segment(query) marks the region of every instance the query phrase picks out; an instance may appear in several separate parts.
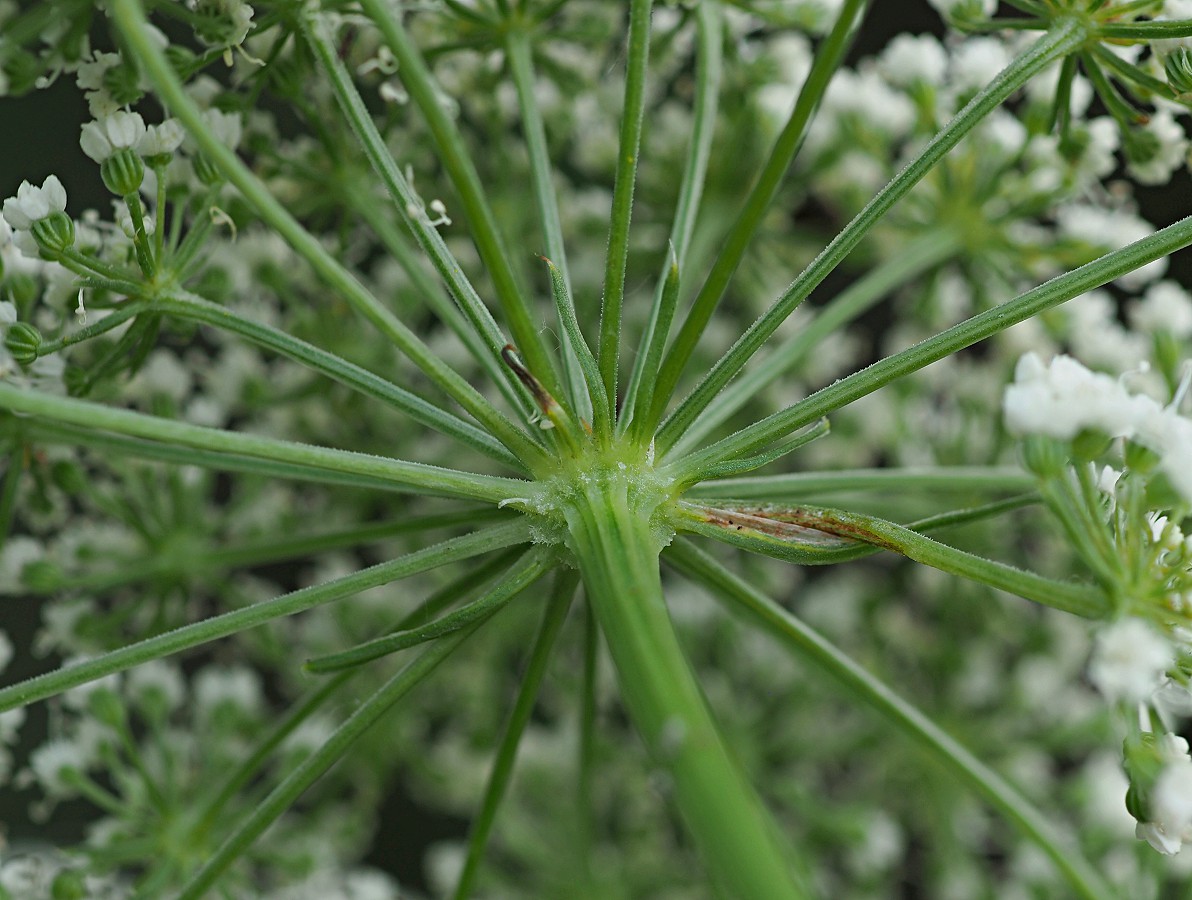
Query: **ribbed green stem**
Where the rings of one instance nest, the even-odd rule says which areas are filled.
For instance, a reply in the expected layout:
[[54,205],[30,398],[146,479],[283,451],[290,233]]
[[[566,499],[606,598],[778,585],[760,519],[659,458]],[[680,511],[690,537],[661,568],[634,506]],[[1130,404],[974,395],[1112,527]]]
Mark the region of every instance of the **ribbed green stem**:
[[827,336],[855,319],[897,289],[934,268],[957,253],[962,245],[962,237],[952,229],[923,234],[898,249],[893,256],[874,267],[817,311],[810,322],[728,386],[716,397],[676,444],[673,452],[680,454],[699,445],[713,430],[752,399],[763,389],[803,362]]
[[212,451],[161,443],[97,431],[87,427],[31,419],[25,426],[29,438],[43,444],[62,444],[78,447],[88,447],[135,458],[155,460],[176,465],[193,465],[222,471],[250,473],[273,478],[289,479],[377,491],[400,492],[404,489],[400,485],[376,476],[334,471],[307,465],[277,462],[270,459],[233,453]]
[[[764,167],[726,237],[714,263],[660,369],[649,411],[648,427],[652,430],[661,418],[690,357],[723,296],[757,230],[774,200],[804,140],[809,125],[832,78],[843,61],[853,35],[868,4],[868,0],[845,0],[832,30],[817,49],[814,61],[786,124],[776,140]],[[671,440],[660,441],[662,449],[669,448]]]
[[499,743],[480,808],[470,828],[467,857],[454,892],[455,900],[465,900],[470,896],[494,821],[511,778],[518,748],[534,707],[556,639],[569,610],[578,579],[574,572],[563,570],[558,574],[530,654],[523,680]]
[[236,828],[218,849],[191,878],[178,895],[178,900],[199,900],[237,858],[242,855],[263,832],[292,806],[300,796],[348,752],[349,747],[399,700],[426,677],[478,628],[478,624],[433,644],[396,674],[354,711],[326,742],[302,761]]
[[[535,92],[535,78],[530,34],[521,28],[512,27],[505,34],[505,47],[510,72],[517,94],[530,169],[531,180],[545,247],[545,254],[561,274],[571,317],[575,319],[575,308],[572,299],[570,274],[553,177],[553,169],[546,140],[545,128]],[[579,416],[591,416],[591,398],[598,385],[587,383],[580,366],[578,350],[568,342],[563,342],[561,347],[565,375],[572,407]],[[560,311],[560,326],[566,327],[566,316]]]
[[[484,343],[489,357],[496,361],[507,340],[436,228],[431,225],[420,197],[398,165],[363,102],[323,20],[306,20],[306,37],[327,76],[339,106],[357,138],[374,170],[385,186],[399,215],[432,263],[474,331]],[[498,377],[516,389],[516,377],[506,368],[500,367]]]
[[792,406],[771,415],[675,464],[675,470],[700,470],[712,460],[721,460],[749,453],[896,380],[1071,299],[1110,282],[1153,261],[1192,244],[1192,217],[1188,217],[1081,267],[1053,279],[997,307],[986,310],[906,350],[891,355],[816,392]]
[[422,259],[409,244],[407,239],[373,191],[351,178],[344,178],[343,183],[345,198],[352,209],[373,231],[389,255],[395,259],[409,278],[413,291],[460,339],[472,356],[502,393],[512,409],[530,409],[519,386],[509,382],[508,371],[498,356],[493,355],[483,336],[475,331],[459,308],[447,294],[442,283],[434,280],[427,271]]
[[150,34],[138,0],[113,0],[109,10],[127,48],[135,57],[170,112],[184,124],[200,148],[255,209],[262,219],[280,234],[335,293],[364,316],[435,383],[506,446],[526,462],[539,458],[542,452],[466,380],[442,361],[415,333],[385,308],[317,239],[301,225],[239,158],[212,133],[199,109],[189,95]]
[[0,689],[0,712],[29,704],[129,668],[252,628],[283,616],[288,616],[439,566],[528,541],[531,529],[523,519],[456,538],[325,583],[313,586],[192,624],[137,642],[88,660]]
[[522,469],[521,462],[486,432],[393,383],[338,356],[292,336],[281,330],[246,318],[185,291],[177,291],[173,295],[155,298],[152,308],[181,318],[203,323],[235,333],[253,343],[301,363],[329,378],[404,412],[421,424],[448,435],[514,468]]
[[651,510],[624,477],[592,478],[565,510],[586,593],[606,638],[630,715],[654,758],[672,777],[676,803],[715,881],[728,896],[759,900],[807,897],[807,890],[796,881],[789,864],[791,851],[780,846],[777,833],[760,800],[723,743],[679,643],[661,595],[658,536],[651,530]]
[[933,494],[984,491],[1023,491],[1031,489],[1036,482],[1033,476],[1015,467],[947,466],[935,468],[852,469],[832,471],[791,473],[775,475],[724,479],[697,485],[687,492],[688,497],[728,497],[741,500],[754,499],[770,503],[779,503],[824,493],[929,491]]
[[894,551],[929,566],[1003,590],[1029,600],[1087,618],[1102,618],[1111,611],[1104,592],[1095,586],[1055,580],[940,543],[906,527],[877,517],[839,510],[807,506],[779,510],[749,507],[743,510],[709,508],[681,502],[674,519],[677,527],[748,550],[801,564],[816,564],[816,556],[839,549],[839,541],[855,541]]
[[530,486],[528,482],[453,470],[417,463],[200,426],[78,400],[23,390],[0,382],[0,408],[46,418],[52,420],[207,451],[221,451],[358,475],[375,476],[401,486],[408,492],[496,502],[512,497],[523,497]]
[[686,429],[719,392],[740,370],[791,313],[856,246],[875,224],[933,168],[960,140],[1031,78],[1057,59],[1077,48],[1087,38],[1081,21],[1065,19],[1018,57],[964,107],[929,143],[918,157],[883,188],[794,281],[772,307],[745,332],[665,421],[657,437],[659,451],[666,451],[676,443]]
[[678,292],[678,273],[671,270],[686,259],[702,198],[716,124],[723,59],[723,13],[719,3],[700,3],[696,11],[697,36],[696,79],[691,136],[670,235],[672,255],[659,277],[649,319],[640,338],[638,354],[626,389],[619,426],[624,430],[627,426],[635,443],[642,443],[648,431],[648,409],[659,365],[669,334]]
[[609,409],[616,409],[618,369],[620,356],[620,333],[629,245],[629,233],[645,102],[645,81],[649,53],[652,0],[630,0],[626,77],[610,223],[601,311],[598,356],[601,374]]
[[982,762],[907,701],[800,620],[684,540],[669,548],[665,558],[686,574],[720,594],[749,619],[834,679],[852,695],[884,716],[902,734],[919,745],[930,759],[935,760],[994,807],[1052,860],[1077,895],[1088,900],[1107,900],[1118,895],[1082,855],[1069,834],[1056,829],[1022,793]]
[[471,230],[471,236],[492,282],[519,351],[537,377],[556,398],[563,396],[553,361],[540,333],[541,323],[527,304],[524,293],[517,283],[498,226],[462,137],[442,104],[440,91],[420,54],[403,26],[398,13],[382,0],[361,0],[361,7],[377,27],[398,63],[402,83],[424,118],[434,140],[438,158],[450,177],[463,205]]

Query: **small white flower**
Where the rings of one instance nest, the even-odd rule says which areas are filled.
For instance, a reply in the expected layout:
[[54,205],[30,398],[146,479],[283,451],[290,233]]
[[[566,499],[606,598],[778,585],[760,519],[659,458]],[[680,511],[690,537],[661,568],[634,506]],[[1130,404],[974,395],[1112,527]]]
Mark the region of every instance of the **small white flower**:
[[961,12],[974,15],[982,15],[987,18],[993,16],[997,5],[996,0],[929,0],[930,4],[942,15],[946,17]]
[[[1169,20],[1183,20],[1192,19],[1192,0],[1165,0],[1161,14],[1154,16],[1156,21]],[[1165,56],[1173,50],[1179,47],[1192,47],[1192,38],[1185,37],[1159,40],[1151,42],[1152,51],[1161,57]]]
[[1185,755],[1171,762],[1163,768],[1151,792],[1151,820],[1145,837],[1156,849],[1167,854],[1178,852],[1185,841],[1192,840],[1192,760]]
[[1059,355],[1046,366],[1035,353],[1028,353],[1020,359],[1015,371],[1015,382],[1005,390],[1003,403],[1007,428],[1018,435],[1038,434],[1068,441],[1084,430],[1092,429],[1115,437],[1133,435],[1140,418],[1160,408],[1150,397],[1131,395],[1118,380],[1103,374],[1092,372],[1070,357]]
[[1151,285],[1142,298],[1130,311],[1130,320],[1134,328],[1144,332],[1153,333],[1168,332],[1171,336],[1181,339],[1192,337],[1192,299],[1186,289],[1172,281],[1164,280]]
[[185,681],[178,667],[174,664],[159,660],[154,660],[131,669],[127,674],[125,693],[145,704],[162,705],[168,710],[178,709],[186,699],[186,688]]
[[0,713],[0,745],[11,745],[16,741],[19,731],[26,719],[26,708],[16,708]]
[[65,190],[57,176],[49,175],[39,189],[26,181],[22,181],[16,196],[6,199],[3,204],[3,217],[16,232],[29,230],[34,223],[48,217],[51,213],[65,211],[67,198]]
[[69,781],[69,772],[84,773],[90,764],[91,758],[78,743],[64,739],[54,739],[45,743],[30,755],[29,767],[34,777],[50,797],[64,797],[74,795],[76,791]]
[[1113,467],[1106,464],[1099,474],[1097,487],[1103,493],[1111,497],[1115,496],[1117,484],[1122,474],[1122,472],[1113,468]]
[[118,150],[137,147],[148,131],[141,116],[136,113],[117,111],[102,119],[86,123],[81,127],[80,145],[85,154],[97,163],[103,163]]
[[[1059,208],[1055,215],[1057,227],[1061,235],[1109,250],[1115,250],[1149,236],[1155,230],[1149,223],[1128,211],[1090,203],[1073,203]],[[1123,276],[1117,280],[1124,286],[1131,289],[1139,289],[1162,276],[1166,270],[1168,260],[1164,257]]]
[[253,671],[244,667],[210,667],[201,671],[193,680],[193,694],[196,706],[208,716],[220,708],[230,707],[252,715],[263,706],[263,694],[259,676]]
[[965,41],[958,46],[954,52],[947,82],[950,88],[960,93],[965,93],[982,89],[1003,69],[1008,65],[1012,57],[1009,49],[1003,41],[993,37],[977,37]]
[[159,124],[148,126],[145,134],[138,144],[137,149],[140,154],[146,157],[170,154],[176,151],[185,138],[185,132],[179,120],[170,117]]
[[202,115],[208,128],[213,132],[220,142],[231,148],[235,148],[239,143],[242,135],[243,125],[239,113],[226,113],[214,108],[204,110]]
[[1175,170],[1185,164],[1189,147],[1189,143],[1182,126],[1168,110],[1159,110],[1150,117],[1149,121],[1137,130],[1150,141],[1146,159],[1129,158],[1127,167],[1131,175],[1139,182],[1146,185],[1167,184]]
[[90,114],[94,118],[99,119],[110,115],[118,110],[120,106],[113,97],[105,85],[105,76],[108,71],[119,66],[121,62],[120,54],[97,52],[80,64],[76,72],[76,82],[79,88],[84,90]]
[[944,81],[948,61],[946,52],[938,39],[930,34],[913,35],[904,33],[893,38],[883,51],[878,61],[878,68],[890,83],[899,86],[910,86],[915,84],[940,85]]
[[0,551],[0,595],[19,592],[23,587],[21,579],[25,567],[44,558],[46,553],[45,545],[34,538],[18,535],[9,539]]
[[1147,700],[1160,685],[1166,672],[1175,662],[1175,652],[1169,640],[1147,623],[1135,618],[1124,618],[1106,626],[1097,634],[1089,669],[1089,678],[1109,702],[1137,703]]

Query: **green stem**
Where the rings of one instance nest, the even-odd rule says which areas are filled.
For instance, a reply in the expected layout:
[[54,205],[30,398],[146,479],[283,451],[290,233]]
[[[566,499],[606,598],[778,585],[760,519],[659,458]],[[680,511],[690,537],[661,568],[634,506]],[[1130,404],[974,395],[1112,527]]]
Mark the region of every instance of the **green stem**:
[[1188,217],[1135,242],[1041,285],[1008,302],[972,317],[906,350],[899,352],[814,393],[803,400],[740,431],[681,461],[675,468],[695,468],[706,465],[706,461],[728,458],[749,452],[871,393],[893,381],[1009,328],[1050,308],[1112,281],[1153,261],[1192,244],[1192,217]]
[[986,116],[1004,102],[1033,76],[1056,60],[1080,46],[1086,37],[1084,24],[1075,19],[1064,19],[1001,72],[959,112],[951,122],[930,141],[919,156],[880,191],[795,280],[774,305],[741,336],[664,423],[658,435],[658,449],[664,452],[671,447],[711,401],[730,381],[790,314],[856,246],[875,224],[904,196],[970,131]]
[[[833,28],[816,52],[814,61],[786,124],[776,141],[763,169],[724,241],[715,261],[660,369],[645,427],[652,431],[661,419],[687,363],[724,294],[758,228],[774,200],[804,140],[808,127],[833,76],[841,64],[869,0],[845,0]],[[663,440],[659,449],[669,449],[670,441]]]
[[8,463],[3,480],[3,487],[0,491],[0,550],[6,544],[12,525],[15,509],[16,498],[19,491],[20,482],[26,466],[30,447],[17,437],[9,449]]
[[549,259],[545,259],[550,274],[557,313],[566,338],[566,343],[580,370],[582,380],[593,411],[593,430],[597,435],[608,436],[611,432],[612,415],[605,396],[597,361],[583,335],[576,317],[574,305],[563,272]]
[[470,524],[474,525],[508,517],[508,512],[490,508],[477,508],[442,514],[407,517],[396,521],[356,527],[318,534],[244,541],[232,547],[198,552],[187,556],[185,560],[157,553],[144,560],[120,560],[118,569],[64,578],[26,589],[34,595],[82,589],[94,594],[153,578],[179,573],[202,573],[206,576],[232,568],[265,565],[371,543],[400,535]]
[[121,304],[102,319],[78,331],[44,343],[38,349],[38,357],[46,356],[100,335],[121,325],[128,320],[151,308],[151,303],[142,301]]
[[1120,127],[1125,129],[1141,124],[1146,118],[1143,112],[1129,103],[1102,70],[1091,53],[1082,52],[1079,56],[1083,68],[1097,96],[1110,114],[1117,122]]
[[596,758],[596,740],[598,711],[599,647],[600,631],[590,602],[584,602],[583,666],[581,677],[581,691],[579,737],[577,752],[576,803],[577,835],[579,835],[580,861],[586,880],[590,881],[592,874],[592,848],[595,831],[595,821],[592,789]]
[[1158,40],[1192,37],[1192,20],[1175,20],[1128,23],[1118,23],[1110,22],[1098,24],[1095,28],[1094,37],[1098,39],[1121,40],[1128,40],[1140,42],[1148,42]]
[[[306,19],[305,35],[329,80],[339,106],[361,145],[372,167],[385,186],[399,215],[430,260],[474,330],[486,347],[486,355],[495,360],[507,341],[499,327],[435,227],[430,224],[420,197],[399,167],[373,121],[340,56],[324,19]],[[499,378],[515,387],[517,379],[506,369],[500,369]]]
[[301,795],[346,754],[350,746],[397,702],[425,678],[472,634],[477,626],[435,643],[397,673],[366,701],[357,707],[352,714],[319,749],[313,752],[270,793],[235,829],[218,849],[191,878],[178,895],[178,900],[200,900],[232,863],[248,849],[260,834],[289,809]]
[[1087,618],[1103,618],[1110,610],[1104,592],[1095,586],[1057,581],[945,545],[906,527],[874,516],[820,507],[721,509],[711,509],[680,501],[675,511],[675,527],[755,552],[800,563],[808,562],[807,557],[836,549],[837,541],[855,541],[887,549],[929,566],[1002,590],[1035,602]]
[[354,676],[356,672],[343,672],[334,678],[324,681],[320,687],[290,709],[255,746],[250,754],[227,776],[219,790],[203,803],[191,832],[192,840],[201,845],[207,843],[208,837],[214,829],[223,810],[241,788],[248,784],[263,766],[275,749],[349,680]]
[[578,580],[573,571],[561,571],[556,578],[554,588],[537,633],[517,696],[496,751],[480,808],[471,825],[465,862],[453,895],[456,900],[463,900],[470,896],[490,832],[511,777],[518,748],[534,707],[556,639],[569,610]]
[[1114,72],[1124,81],[1141,88],[1146,91],[1168,100],[1174,99],[1174,93],[1170,85],[1165,81],[1155,77],[1138,66],[1127,61],[1102,45],[1098,44],[1092,48],[1091,52],[1094,58],[1108,69]]
[[72,247],[60,251],[59,256],[60,263],[78,274],[94,274],[110,282],[129,285],[132,289],[131,293],[143,289],[143,285],[134,280],[136,276],[134,272],[122,269],[95,257],[83,253]]
[[407,492],[497,502],[512,497],[524,497],[530,483],[514,479],[483,475],[355,452],[286,441],[245,433],[225,431],[108,407],[94,403],[27,391],[0,382],[0,408],[76,425],[202,450],[232,453],[284,463],[292,463],[349,474],[377,477],[402,486]]
[[565,511],[585,590],[599,621],[616,667],[628,711],[656,762],[670,774],[678,807],[715,881],[728,896],[754,899],[807,897],[807,889],[796,882],[789,865],[790,851],[779,844],[777,833],[763,805],[723,743],[680,645],[663,601],[658,564],[658,541],[651,528],[650,515],[622,478],[590,480]]
[[157,298],[153,305],[156,310],[226,330],[302,364],[336,381],[405,413],[418,422],[455,439],[517,469],[523,468],[518,459],[487,433],[424,399],[361,367],[277,329],[248,319],[190,293],[180,291],[172,295]]
[[113,0],[109,11],[130,52],[135,55],[166,106],[185,125],[204,154],[235,185],[263,219],[281,235],[335,293],[360,312],[420,368],[435,383],[480,422],[492,434],[526,463],[541,458],[541,451],[459,374],[450,368],[406,326],[388,311],[348,270],[273,197],[263,183],[208,129],[201,113],[150,36],[145,18],[137,0]]
[[120,671],[255,627],[283,616],[292,615],[430,569],[528,541],[531,528],[523,521],[517,521],[452,539],[328,582],[302,589],[137,642],[88,660],[0,689],[0,712],[24,706]]
[[660,280],[647,329],[642,338],[645,345],[644,355],[638,357],[632,374],[636,377],[636,382],[631,378],[626,406],[622,413],[622,422],[629,416],[627,430],[631,443],[638,446],[647,445],[653,440],[652,433],[653,424],[648,416],[649,404],[652,397],[667,337],[670,331],[676,311],[680,288],[680,268],[678,256],[672,248],[667,269]]
[[554,560],[550,552],[542,549],[530,550],[511,565],[494,586],[475,601],[426,625],[383,636],[344,651],[308,660],[304,666],[305,671],[318,674],[332,672],[361,665],[386,655],[452,634],[490,617],[549,570]]
[[928,468],[861,469],[820,472],[803,472],[767,476],[726,479],[694,486],[686,495],[690,497],[731,497],[739,499],[754,499],[775,503],[826,493],[891,491],[904,492],[929,492],[934,495],[943,492],[1004,491],[1024,491],[1035,486],[1035,478],[1015,467],[953,466]]
[[[678,293],[678,277],[674,263],[686,259],[701,202],[716,124],[723,59],[723,16],[720,3],[700,3],[696,10],[697,38],[696,79],[691,136],[670,235],[671,256],[659,277],[648,321],[640,338],[639,349],[627,388],[620,423],[624,427],[627,423],[635,443],[642,443],[651,430],[646,414],[661,358],[669,335]],[[634,416],[639,407],[643,414]]]
[[[222,788],[201,808],[191,833],[196,841],[205,842],[214,828],[220,813],[240,789],[246,785],[263,766],[272,752],[291,733],[361,670],[354,669],[342,672],[321,682],[320,688],[290,710],[287,714],[256,746],[251,754],[224,780]],[[498,571],[506,554],[500,554],[483,564],[448,583],[403,617],[396,627],[403,628],[411,626],[433,610],[437,610],[462,594],[466,594]],[[156,893],[144,891],[145,898],[157,897]]]
[[876,710],[904,735],[1007,818],[1028,839],[1035,843],[1053,862],[1077,895],[1088,900],[1108,900],[1118,895],[1080,853],[1070,834],[1056,829],[1026,797],[912,705],[889,688],[885,682],[867,671],[818,633],[685,540],[671,545],[664,558],[693,580],[703,583],[728,602],[732,610],[740,613],[842,685],[848,693]]
[[332,471],[312,466],[278,462],[268,459],[164,444],[95,431],[85,427],[31,420],[26,426],[29,439],[41,443],[87,447],[121,455],[166,462],[177,465],[192,465],[224,471],[249,473],[272,478],[290,479],[374,491],[402,492],[403,488],[388,480],[374,476]]
[[144,222],[144,210],[139,195],[135,192],[124,197],[133,226],[135,237],[133,242],[135,254],[138,264],[147,279],[152,279],[157,271],[151,250],[152,245],[148,236]]
[[450,177],[463,205],[477,250],[490,277],[516,344],[532,370],[554,396],[562,396],[554,364],[540,333],[540,323],[536,322],[515,279],[498,227],[463,139],[445,110],[432,75],[393,9],[383,0],[361,0],[361,7],[377,27],[398,63],[402,83],[424,118],[435,143],[438,159]]
[[346,177],[341,182],[347,200],[354,212],[361,217],[378,237],[385,249],[400,265],[409,279],[414,291],[457,336],[505,397],[512,409],[520,409],[524,404],[524,398],[519,392],[520,386],[509,382],[507,369],[503,366],[498,355],[493,354],[483,335],[476,332],[459,308],[445,292],[441,283],[428,275],[421,261],[411,249],[395,223],[386,213],[384,206],[371,191],[364,188],[354,178]]
[[163,259],[164,245],[164,238],[166,223],[166,204],[167,200],[166,179],[166,164],[157,164],[152,167],[155,176],[156,186],[156,226],[154,234],[154,259],[160,263]]
[[814,318],[789,339],[777,347],[759,364],[749,370],[718,394],[676,444],[673,453],[680,454],[697,446],[717,427],[769,385],[802,363],[826,337],[853,320],[898,289],[956,255],[962,249],[963,239],[956,229],[925,233],[897,250],[895,254],[869,271],[817,311]]
[[[553,178],[553,169],[546,140],[545,130],[535,91],[535,79],[530,36],[524,29],[513,27],[505,33],[505,49],[508,63],[517,96],[530,167],[530,174],[545,247],[545,254],[561,273],[571,319],[575,319],[575,308],[572,300],[570,275]],[[589,385],[583,375],[577,349],[565,341],[562,346],[564,371],[572,407],[579,416],[592,416],[591,403],[599,383]],[[566,327],[565,315],[560,311],[560,326]],[[585,341],[589,356],[591,351]]]
[[621,322],[629,244],[629,235],[645,98],[645,84],[649,53],[652,0],[630,0],[626,76],[608,240],[597,353],[608,409],[616,409]]

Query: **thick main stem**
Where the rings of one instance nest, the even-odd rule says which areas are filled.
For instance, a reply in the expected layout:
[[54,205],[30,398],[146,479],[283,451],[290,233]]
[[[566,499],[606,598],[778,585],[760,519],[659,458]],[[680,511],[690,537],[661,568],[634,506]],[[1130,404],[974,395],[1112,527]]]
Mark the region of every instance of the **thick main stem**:
[[792,898],[807,896],[807,891],[796,879],[779,844],[776,830],[761,802],[721,740],[696,680],[680,647],[662,597],[659,569],[660,541],[649,520],[656,498],[649,497],[623,474],[592,478],[571,499],[565,511],[586,592],[607,640],[628,710],[656,762],[672,777],[675,800],[709,870],[727,897]]

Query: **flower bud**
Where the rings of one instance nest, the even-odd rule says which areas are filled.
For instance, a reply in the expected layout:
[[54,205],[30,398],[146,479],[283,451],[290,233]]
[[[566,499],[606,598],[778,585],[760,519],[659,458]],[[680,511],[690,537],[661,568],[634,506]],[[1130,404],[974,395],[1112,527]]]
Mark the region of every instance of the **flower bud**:
[[42,342],[42,337],[36,328],[26,322],[17,322],[10,327],[5,338],[5,346],[15,361],[22,366],[30,366],[38,357],[38,351]]
[[72,247],[75,240],[75,227],[73,222],[64,212],[54,211],[31,225],[30,232],[43,256],[48,259],[56,259],[64,251]]
[[59,873],[55,876],[50,889],[51,900],[85,900],[89,895],[89,891],[86,885],[83,873],[75,869],[70,869]]
[[1192,99],[1192,49],[1184,47],[1176,47],[1166,54],[1163,62],[1166,76],[1168,83],[1176,94],[1176,100],[1185,101]]
[[61,572],[57,566],[48,560],[35,560],[27,564],[22,568],[20,576],[22,583],[31,590],[41,593],[47,593],[57,590],[62,580]]
[[1162,149],[1159,137],[1151,131],[1141,128],[1131,128],[1123,131],[1122,138],[1122,146],[1125,157],[1131,163],[1135,165],[1144,165],[1155,159],[1160,153]]
[[1124,460],[1126,468],[1141,475],[1149,474],[1157,467],[1161,460],[1161,455],[1136,441],[1126,441],[1124,447]]
[[122,727],[126,719],[126,713],[122,702],[115,692],[109,688],[101,686],[90,693],[87,698],[89,711],[97,720],[114,728],[118,729]]
[[125,197],[138,191],[144,178],[144,165],[139,155],[132,148],[122,148],[115,151],[101,163],[101,177],[106,187],[118,196]]
[[40,288],[36,278],[27,272],[14,272],[6,277],[4,281],[4,290],[7,295],[18,308],[24,308],[39,296]]
[[1044,478],[1053,477],[1060,473],[1068,461],[1068,446],[1058,439],[1040,435],[1028,435],[1023,439],[1022,446],[1023,459],[1025,467],[1034,474]]
[[204,154],[199,153],[194,156],[193,161],[195,174],[203,184],[214,187],[223,183],[224,179],[221,173],[207,158]]

